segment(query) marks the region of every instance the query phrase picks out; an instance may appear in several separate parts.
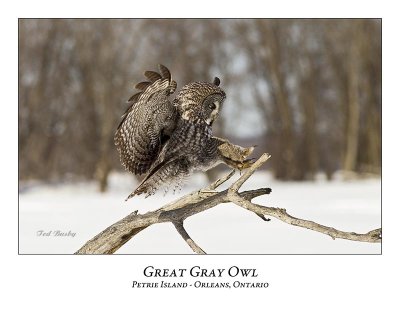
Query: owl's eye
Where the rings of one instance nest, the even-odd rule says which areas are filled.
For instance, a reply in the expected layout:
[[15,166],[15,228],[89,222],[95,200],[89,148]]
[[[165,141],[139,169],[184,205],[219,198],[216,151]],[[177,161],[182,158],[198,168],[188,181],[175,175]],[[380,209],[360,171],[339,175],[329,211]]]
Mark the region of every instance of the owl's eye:
[[213,103],[211,103],[207,106],[212,110],[216,109],[216,105]]

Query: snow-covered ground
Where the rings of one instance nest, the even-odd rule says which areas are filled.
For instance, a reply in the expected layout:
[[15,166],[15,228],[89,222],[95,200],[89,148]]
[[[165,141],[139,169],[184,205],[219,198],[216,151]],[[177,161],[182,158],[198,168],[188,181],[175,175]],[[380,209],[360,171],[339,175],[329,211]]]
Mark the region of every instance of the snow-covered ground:
[[[107,227],[135,210],[141,213],[156,209],[168,202],[205,185],[207,181],[202,174],[195,175],[182,191],[174,195],[170,192],[165,196],[161,193],[146,199],[137,197],[125,202],[126,197],[137,184],[128,174],[112,174],[110,181],[110,190],[103,194],[99,193],[95,183],[82,183],[55,185],[21,183],[19,203],[19,253],[24,254],[71,254],[81,247],[85,242]],[[185,227],[194,240],[209,254],[305,254],[380,254],[381,244],[362,243],[338,239],[334,240],[325,235],[286,224],[274,218],[269,222],[264,222],[254,214],[232,204],[222,204],[212,209],[189,218],[185,222]],[[307,219],[342,230],[363,233],[381,226],[381,179],[369,179],[346,181],[335,180],[330,182],[322,180],[315,182],[282,182],[274,180],[267,172],[257,172],[243,186],[243,190],[264,187],[272,187],[272,194],[254,199],[257,203],[286,209],[289,214],[300,218]],[[166,223],[152,226],[138,234],[117,252],[121,254],[192,254],[191,250],[177,233],[171,224]],[[69,234],[69,236],[55,236],[61,233]],[[228,183],[239,176],[235,175]]]

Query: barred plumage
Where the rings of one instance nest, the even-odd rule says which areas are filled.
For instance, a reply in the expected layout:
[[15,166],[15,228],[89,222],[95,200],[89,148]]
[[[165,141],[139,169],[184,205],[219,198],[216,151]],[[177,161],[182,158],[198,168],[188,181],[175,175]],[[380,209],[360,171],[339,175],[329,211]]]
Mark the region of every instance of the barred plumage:
[[159,65],[159,73],[147,70],[144,74],[149,81],[139,82],[135,87],[141,91],[133,95],[129,100],[131,104],[125,113],[115,135],[115,144],[119,152],[122,163],[130,172],[140,175],[146,173],[144,180],[127,198],[141,194],[151,195],[159,188],[163,186],[179,185],[185,177],[189,176],[194,170],[206,170],[220,163],[225,163],[236,168],[247,168],[252,162],[244,159],[251,153],[253,148],[243,148],[231,144],[227,141],[212,136],[212,123],[217,118],[225,97],[225,93],[219,86],[219,79],[215,78],[214,83],[202,82],[193,82],[183,87],[173,101],[169,101],[169,96],[176,91],[177,83],[171,79],[170,71],[164,65]]

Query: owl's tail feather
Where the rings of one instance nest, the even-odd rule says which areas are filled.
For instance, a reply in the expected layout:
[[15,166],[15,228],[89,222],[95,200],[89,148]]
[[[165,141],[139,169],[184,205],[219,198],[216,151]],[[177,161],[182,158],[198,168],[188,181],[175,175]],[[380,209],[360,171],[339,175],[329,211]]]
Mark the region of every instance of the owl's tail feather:
[[168,188],[175,185],[179,186],[187,176],[188,176],[189,172],[186,166],[180,162],[175,161],[171,161],[160,168],[154,173],[149,173],[150,176],[146,177],[138,187],[127,197],[126,201],[131,198],[137,195],[146,194],[146,198],[154,194],[159,188],[164,187]]
[[141,188],[139,187],[133,191],[125,200],[126,201],[127,201],[131,198],[137,195],[140,195],[144,193],[147,193],[147,189],[144,187]]
[[149,196],[154,194],[157,188],[155,185],[157,184],[152,181],[148,181],[150,182],[145,181],[147,182],[143,182],[124,200],[126,201],[133,197],[137,195],[146,194],[146,198]]

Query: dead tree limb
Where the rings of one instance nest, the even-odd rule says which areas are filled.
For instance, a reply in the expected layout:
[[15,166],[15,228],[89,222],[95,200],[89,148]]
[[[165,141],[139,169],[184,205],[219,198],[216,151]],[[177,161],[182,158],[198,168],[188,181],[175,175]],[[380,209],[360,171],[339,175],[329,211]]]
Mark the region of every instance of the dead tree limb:
[[193,192],[175,201],[164,206],[157,210],[141,214],[136,211],[110,226],[89,241],[74,254],[112,254],[138,233],[153,224],[166,222],[170,222],[174,225],[178,232],[195,253],[206,254],[189,235],[183,226],[183,223],[186,218],[207,210],[220,204],[232,202],[237,205],[254,213],[264,220],[269,220],[264,216],[274,217],[286,223],[305,228],[328,235],[334,239],[339,238],[355,241],[377,243],[381,242],[381,228],[373,230],[365,234],[361,234],[341,231],[315,222],[294,217],[288,214],[285,209],[259,205],[252,202],[254,198],[271,192],[271,188],[263,188],[241,192],[239,190],[246,180],[263,164],[271,157],[267,154],[263,154],[244,174],[227,189],[221,192],[215,191],[219,186],[231,178],[235,171],[233,171],[201,190]]
[[183,225],[183,221],[181,221],[175,222],[177,221],[173,222],[173,223],[178,232],[191,248],[195,253],[200,254],[206,254],[191,238],[185,229]]

